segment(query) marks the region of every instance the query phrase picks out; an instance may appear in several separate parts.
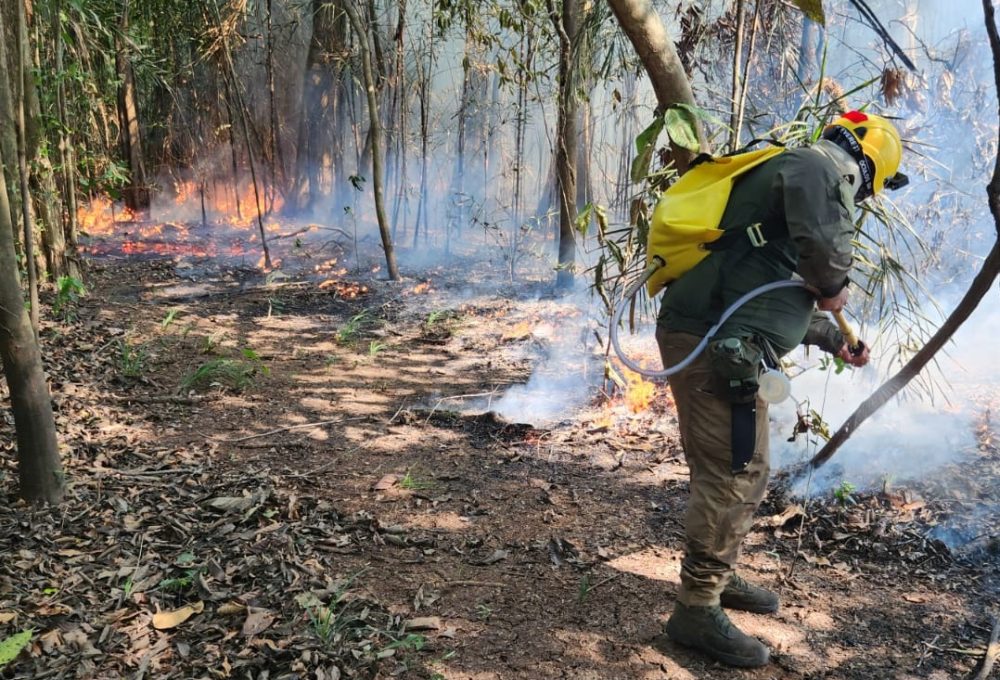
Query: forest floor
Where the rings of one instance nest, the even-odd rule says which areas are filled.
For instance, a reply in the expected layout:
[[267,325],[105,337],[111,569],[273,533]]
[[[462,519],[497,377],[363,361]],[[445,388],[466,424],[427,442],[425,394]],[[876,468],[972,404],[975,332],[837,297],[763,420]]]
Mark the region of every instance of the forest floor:
[[[988,500],[1000,485],[1000,456],[986,409],[974,459],[941,471],[934,483],[855,494],[842,502],[827,495],[803,505],[775,484],[746,543],[743,573],[781,593],[782,609],[771,617],[733,612],[733,621],[771,646],[773,663],[753,672],[725,668],[665,640],[660,633],[676,594],[687,481],[669,398],[659,391],[650,407],[635,414],[621,399],[598,399],[546,426],[509,422],[488,408],[511,385],[524,383],[574,308],[538,287],[468,286],[468,273],[484,263],[464,262],[397,285],[340,271],[326,276],[265,277],[257,270],[186,255],[95,259],[85,298],[65,308],[66,319],[46,321],[42,334],[69,480],[66,502],[55,511],[33,510],[17,502],[12,423],[4,412],[0,479],[0,639],[30,628],[33,641],[0,675],[4,678],[512,678],[781,678],[954,678],[966,676],[985,652],[1000,586],[1000,551]],[[976,540],[954,553],[933,532],[957,523]]]

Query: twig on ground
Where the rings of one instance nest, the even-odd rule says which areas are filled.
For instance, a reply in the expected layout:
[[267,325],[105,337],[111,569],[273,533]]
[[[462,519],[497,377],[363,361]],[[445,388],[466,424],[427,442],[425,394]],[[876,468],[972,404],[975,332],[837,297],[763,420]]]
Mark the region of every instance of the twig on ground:
[[[288,478],[303,478],[312,476],[326,471],[341,464],[342,460],[338,457],[337,459],[305,472],[288,474]],[[354,453],[361,449],[363,445],[359,445],[344,453],[344,455],[349,455]]]
[[434,406],[430,411],[424,424],[428,424],[433,415],[444,401],[483,397],[488,397],[492,398],[499,391],[495,388],[494,391],[460,395],[453,395],[439,398]]
[[189,396],[167,395],[136,396],[122,395],[112,395],[116,401],[124,403],[153,404],[168,404],[191,405],[203,402],[217,400],[220,396],[212,394],[207,395],[195,395]]
[[451,581],[444,583],[445,587],[459,587],[463,586],[470,587],[492,587],[503,588],[507,587],[507,584],[497,582],[466,580],[458,580],[456,581]]
[[207,438],[222,443],[237,443],[284,432],[296,430],[363,420],[369,416],[360,416],[360,417],[336,419],[298,424],[284,427],[235,439],[228,439],[207,435]]
[[993,626],[988,645],[980,666],[972,680],[987,680],[991,673],[998,656],[1000,656],[1000,622],[1000,617],[993,616]]
[[388,425],[392,425],[396,419],[404,409],[406,405],[407,401],[406,402],[405,398],[400,406],[390,419],[385,423]]
[[592,592],[601,586],[606,584],[622,575],[622,572],[617,572],[599,581],[587,589],[588,593]]

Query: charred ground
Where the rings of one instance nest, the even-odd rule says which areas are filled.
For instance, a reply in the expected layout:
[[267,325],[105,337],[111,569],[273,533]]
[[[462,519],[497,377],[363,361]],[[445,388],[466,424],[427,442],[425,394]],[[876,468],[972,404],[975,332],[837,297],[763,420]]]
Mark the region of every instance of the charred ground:
[[[998,555],[992,498],[1000,468],[989,404],[984,404],[977,455],[929,484],[802,502],[785,494],[780,476],[748,541],[745,572],[781,592],[784,608],[775,618],[736,614],[733,619],[773,647],[774,664],[754,673],[724,669],[665,641],[659,634],[676,592],[686,474],[666,395],[637,415],[619,401],[604,402],[544,429],[505,421],[480,404],[528,377],[550,334],[535,331],[569,313],[558,299],[468,289],[469,262],[435,270],[428,279],[392,284],[361,276],[274,278],[232,262],[159,254],[149,259],[101,259],[92,270],[89,294],[41,333],[65,449],[71,492],[58,513],[33,512],[15,502],[12,443],[0,474],[6,496],[0,519],[0,636],[31,627],[36,633],[29,652],[1,674],[10,678],[84,677],[745,678],[955,678],[968,673],[984,650],[998,586]],[[946,531],[963,531],[968,550],[953,552],[940,540]],[[184,622],[159,629],[176,609]],[[4,421],[4,441],[13,442],[12,425]]]

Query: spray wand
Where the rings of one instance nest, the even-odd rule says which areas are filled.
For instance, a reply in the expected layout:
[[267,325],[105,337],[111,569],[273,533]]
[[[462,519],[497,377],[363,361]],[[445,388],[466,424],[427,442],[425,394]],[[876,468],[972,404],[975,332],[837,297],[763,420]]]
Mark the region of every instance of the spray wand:
[[845,339],[850,353],[854,356],[858,356],[864,351],[865,347],[864,343],[859,339],[851,326],[844,316],[842,311],[833,311],[832,315]]
[[615,309],[613,314],[609,333],[612,345],[618,357],[627,368],[643,376],[653,379],[664,379],[686,368],[704,351],[712,337],[719,331],[722,326],[738,309],[751,300],[761,295],[781,288],[806,287],[805,282],[798,280],[786,280],[767,283],[748,292],[732,303],[722,314],[719,319],[708,331],[691,353],[677,364],[659,371],[654,371],[643,367],[629,358],[621,347],[619,337],[619,328],[625,310],[632,299],[643,285],[661,268],[667,263],[660,257],[654,256],[640,278],[627,288],[621,301]]

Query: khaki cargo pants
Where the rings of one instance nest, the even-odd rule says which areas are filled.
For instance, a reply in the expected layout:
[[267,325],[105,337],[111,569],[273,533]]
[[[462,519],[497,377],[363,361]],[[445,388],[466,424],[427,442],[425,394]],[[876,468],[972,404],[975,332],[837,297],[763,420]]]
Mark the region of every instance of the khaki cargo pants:
[[[690,495],[685,519],[686,549],[681,571],[681,585],[677,599],[689,606],[717,605],[721,594],[732,574],[740,554],[741,543],[751,527],[754,514],[765,494],[769,471],[767,403],[757,398],[754,456],[744,471],[734,475],[732,469],[731,403],[714,395],[707,352],[703,352],[688,368],[669,379],[678,415],[681,442],[690,471]],[[664,366],[673,366],[686,357],[700,341],[699,337],[687,333],[670,332],[658,326],[656,336]]]

